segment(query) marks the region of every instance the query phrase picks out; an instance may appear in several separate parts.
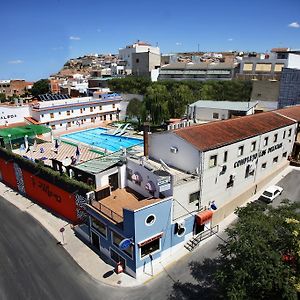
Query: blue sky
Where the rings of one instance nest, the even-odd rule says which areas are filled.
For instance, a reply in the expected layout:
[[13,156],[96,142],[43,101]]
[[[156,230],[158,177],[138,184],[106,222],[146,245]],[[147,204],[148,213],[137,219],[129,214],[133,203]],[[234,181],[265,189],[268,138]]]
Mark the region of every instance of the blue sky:
[[0,79],[23,78],[27,80],[36,80],[47,77],[61,68],[67,59],[90,53],[117,53],[119,48],[123,47],[139,39],[160,47],[163,53],[190,51],[202,50],[207,51],[235,50],[264,51],[269,50],[274,47],[283,47],[300,48],[300,0],[280,0],[222,1],[218,0],[212,1],[193,0],[185,1],[154,0],[150,1],[136,0],[116,1],[88,0],[84,1],[54,0],[50,1],[38,0],[15,0],[2,2],[0,24],[1,28],[0,61]]

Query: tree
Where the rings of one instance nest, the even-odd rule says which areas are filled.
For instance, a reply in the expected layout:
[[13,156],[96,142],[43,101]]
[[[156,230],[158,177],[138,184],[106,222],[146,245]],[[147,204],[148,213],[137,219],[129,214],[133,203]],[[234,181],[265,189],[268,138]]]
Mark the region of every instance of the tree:
[[148,87],[144,98],[145,108],[150,117],[153,124],[158,125],[169,119],[168,102],[170,99],[170,94],[165,86],[161,84],[157,83]]
[[5,102],[7,101],[6,97],[4,93],[0,93],[0,103]]
[[129,101],[126,111],[126,115],[130,118],[135,118],[138,120],[138,124],[139,126],[141,125],[141,121],[143,112],[143,102],[137,99],[138,98],[134,98]]
[[50,83],[48,79],[41,79],[34,83],[32,87],[31,92],[34,97],[37,97],[38,95],[45,94],[50,92]]
[[229,299],[297,299],[296,285],[300,283],[299,271],[300,255],[300,251],[298,234],[300,234],[299,227],[300,213],[296,211],[300,206],[299,204],[292,204],[288,202],[276,208],[269,207],[263,210],[261,204],[252,203],[245,208],[241,208],[237,210],[238,222],[232,227],[226,230],[228,235],[227,241],[223,244],[219,245],[222,263],[216,274],[216,278],[222,292]]
[[172,91],[171,92],[171,96],[172,96],[168,102],[168,107],[170,116],[176,118],[181,118],[184,114],[186,110],[187,105],[192,102],[193,98],[192,92],[188,86],[183,84],[174,87]]

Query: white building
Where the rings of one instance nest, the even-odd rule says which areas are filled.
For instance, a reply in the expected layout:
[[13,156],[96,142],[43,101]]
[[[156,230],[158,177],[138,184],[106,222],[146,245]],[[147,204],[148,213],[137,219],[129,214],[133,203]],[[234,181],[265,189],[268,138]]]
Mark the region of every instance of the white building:
[[188,106],[188,118],[192,119],[196,122],[207,121],[212,121],[228,119],[237,116],[243,116],[247,115],[254,114],[257,103],[255,102],[249,102],[227,101],[202,100],[200,100]]
[[30,116],[30,112],[29,105],[16,106],[6,105],[1,105],[0,108],[0,126],[7,126],[16,123],[21,123],[25,121],[24,118]]
[[[209,207],[213,201],[218,208],[214,213],[214,223],[217,223],[232,212],[254,194],[261,184],[271,177],[285,166],[293,148],[297,126],[296,121],[281,115],[277,112],[269,112],[232,119],[193,126],[151,135],[149,139],[149,158],[156,160],[163,160],[167,165],[199,177],[197,195],[192,199],[201,207]],[[300,109],[298,109],[298,118],[300,121]]]
[[31,123],[38,124],[43,124],[49,126],[53,129],[65,129],[71,127],[79,127],[81,124],[108,121],[113,121],[118,119],[119,109],[119,104],[122,99],[120,95],[111,92],[109,93],[95,94],[94,97],[87,97],[48,101],[41,101],[31,107],[31,118],[27,118]]
[[147,43],[139,41],[137,41],[137,42],[131,45],[129,45],[124,48],[119,49],[119,59],[123,61],[126,61],[126,65],[125,70],[126,74],[128,75],[132,73],[132,54],[134,53],[138,53],[151,52],[151,53],[160,55],[160,48],[158,47],[154,47]]

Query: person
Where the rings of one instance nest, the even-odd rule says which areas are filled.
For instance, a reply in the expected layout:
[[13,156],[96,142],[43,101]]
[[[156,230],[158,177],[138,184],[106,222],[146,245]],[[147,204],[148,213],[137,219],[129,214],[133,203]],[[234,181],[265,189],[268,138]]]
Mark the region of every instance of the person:
[[40,148],[40,153],[44,153],[45,151],[43,147]]

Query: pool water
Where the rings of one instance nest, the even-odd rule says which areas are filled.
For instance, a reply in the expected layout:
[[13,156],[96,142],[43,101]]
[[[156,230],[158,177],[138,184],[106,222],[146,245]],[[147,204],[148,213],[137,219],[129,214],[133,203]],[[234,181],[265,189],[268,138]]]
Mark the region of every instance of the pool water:
[[114,152],[119,150],[122,148],[128,148],[142,143],[144,140],[135,138],[128,137],[115,135],[107,134],[107,129],[103,128],[95,128],[82,131],[64,135],[63,134],[62,138],[66,138],[81,142],[86,144],[108,150]]

